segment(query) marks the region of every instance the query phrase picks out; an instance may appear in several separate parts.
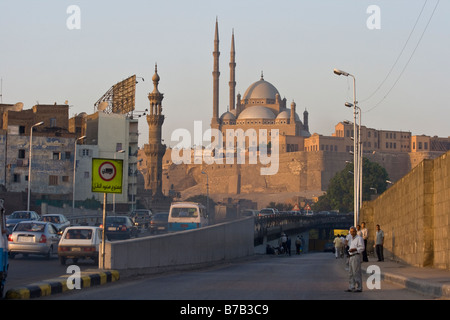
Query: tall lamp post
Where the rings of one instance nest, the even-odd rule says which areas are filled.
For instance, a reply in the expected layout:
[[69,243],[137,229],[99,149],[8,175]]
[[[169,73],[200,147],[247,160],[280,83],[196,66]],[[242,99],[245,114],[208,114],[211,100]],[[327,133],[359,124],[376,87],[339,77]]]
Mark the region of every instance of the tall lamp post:
[[28,188],[27,207],[27,211],[30,211],[30,198],[31,192],[30,194],[31,188],[31,170],[32,150],[32,140],[34,126],[35,127],[39,126],[45,123],[42,121],[31,126],[30,135],[29,157],[28,166],[29,166],[28,179]]
[[[354,112],[353,131],[354,132],[353,137],[354,146],[353,150],[354,164],[354,222],[355,228],[358,223],[359,218],[360,198],[360,190],[362,174],[362,165],[360,164],[362,155],[360,152],[360,132],[357,132],[357,107],[356,92],[356,81],[355,76],[347,72],[338,69],[334,69],[333,72],[337,75],[341,76],[342,75],[347,77],[349,76],[353,78],[353,105],[349,104],[346,104],[347,107],[353,107]],[[361,112],[359,112],[360,116],[361,118]],[[359,125],[359,131],[360,129],[360,123]]]
[[77,152],[77,142],[86,138],[86,136],[82,136],[75,140],[74,147],[74,159],[73,178],[73,192],[72,199],[73,197],[72,204],[72,214],[74,214],[75,206],[75,189],[76,183],[75,185],[76,177],[76,170]]
[[201,173],[206,175],[207,179],[206,188],[207,186],[207,213],[209,213],[209,177],[207,173],[203,171]]
[[[121,149],[121,150],[115,152],[114,155],[114,160],[116,160],[116,154],[119,153],[125,153],[125,150]],[[113,212],[115,215],[115,193],[113,193]]]

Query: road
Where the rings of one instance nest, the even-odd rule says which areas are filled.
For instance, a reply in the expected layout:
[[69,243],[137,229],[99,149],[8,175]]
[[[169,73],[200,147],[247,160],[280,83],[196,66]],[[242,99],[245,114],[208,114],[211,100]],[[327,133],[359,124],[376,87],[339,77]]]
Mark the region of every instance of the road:
[[[278,256],[258,255],[255,259],[222,265],[197,271],[172,273],[123,279],[117,282],[86,289],[77,290],[59,295],[40,298],[47,300],[177,300],[192,300],[201,301],[224,300],[228,301],[245,300],[253,301],[276,300],[290,301],[295,300],[423,300],[429,298],[383,281],[380,289],[368,290],[365,284],[363,293],[347,293],[347,273],[342,259],[336,260],[332,253],[311,253],[299,256]],[[368,276],[364,275],[364,284]]]

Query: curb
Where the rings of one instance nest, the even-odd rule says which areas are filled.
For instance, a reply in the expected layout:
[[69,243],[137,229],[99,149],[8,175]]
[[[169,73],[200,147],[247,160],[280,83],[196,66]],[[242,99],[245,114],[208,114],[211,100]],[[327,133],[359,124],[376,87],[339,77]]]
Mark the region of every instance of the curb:
[[[5,295],[5,299],[28,299],[35,298],[57,294],[72,290],[74,290],[67,287],[68,278],[72,275],[66,275],[60,277],[30,284],[26,286],[9,289]],[[114,270],[109,271],[97,272],[81,272],[80,279],[80,284],[81,288],[85,288],[117,281],[120,279],[120,275],[118,271]]]

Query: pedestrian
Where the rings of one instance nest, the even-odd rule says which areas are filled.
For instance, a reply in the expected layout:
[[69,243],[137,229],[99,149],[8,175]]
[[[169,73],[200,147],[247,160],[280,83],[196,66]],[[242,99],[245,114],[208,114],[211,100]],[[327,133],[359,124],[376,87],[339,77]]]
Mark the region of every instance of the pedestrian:
[[383,247],[384,241],[384,231],[382,230],[381,229],[379,224],[376,225],[376,229],[375,246],[376,252],[378,259],[379,263],[381,261],[384,261]]
[[333,241],[335,249],[335,256],[337,260],[340,256],[341,248],[341,241],[339,233],[334,239]]
[[357,230],[357,235],[358,235],[362,237],[362,235],[361,226],[359,225],[358,224],[356,228]]
[[302,244],[301,240],[299,236],[298,235],[295,242],[296,250],[296,254],[299,255],[300,255],[300,251],[301,245]]
[[368,234],[368,230],[366,227],[366,226],[365,222],[362,222],[361,226],[361,230],[364,243],[365,248],[363,252],[363,262],[368,262],[367,248]]
[[281,233],[280,244],[280,248],[282,251],[282,253],[286,253],[287,247],[286,243],[287,241],[287,237],[285,233],[283,232]]
[[340,254],[341,258],[343,258],[345,254],[346,240],[345,236],[343,235],[345,234],[341,234],[340,241],[341,239]]
[[286,236],[287,240],[286,241],[286,255],[287,253],[290,257],[291,255],[291,240],[289,236]]
[[351,227],[350,230],[349,247],[348,251],[349,255],[349,288],[345,291],[350,292],[362,292],[362,282],[361,259],[362,253],[364,250],[364,243],[362,237],[359,236],[355,227]]

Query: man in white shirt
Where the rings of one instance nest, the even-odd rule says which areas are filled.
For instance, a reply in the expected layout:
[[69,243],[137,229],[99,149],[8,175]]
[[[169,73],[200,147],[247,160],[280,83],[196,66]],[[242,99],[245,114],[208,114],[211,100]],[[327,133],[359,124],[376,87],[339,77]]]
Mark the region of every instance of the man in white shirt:
[[361,261],[361,257],[364,250],[365,249],[363,239],[358,235],[355,227],[350,227],[350,236],[348,244],[349,248],[349,287],[348,292],[362,292],[362,282]]

